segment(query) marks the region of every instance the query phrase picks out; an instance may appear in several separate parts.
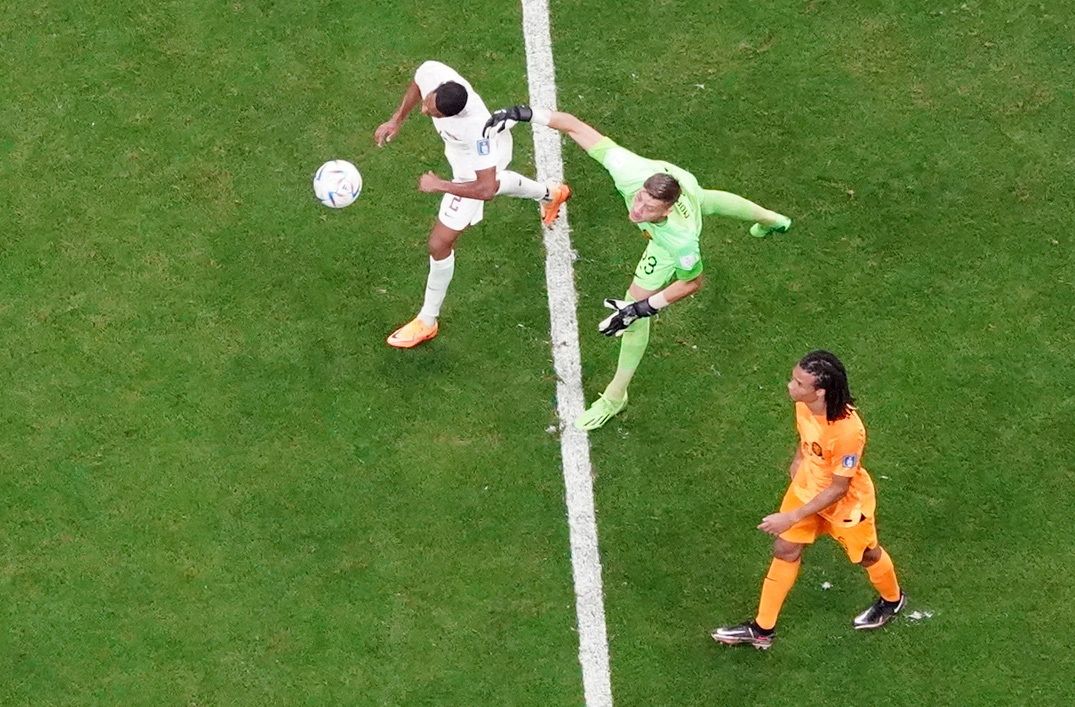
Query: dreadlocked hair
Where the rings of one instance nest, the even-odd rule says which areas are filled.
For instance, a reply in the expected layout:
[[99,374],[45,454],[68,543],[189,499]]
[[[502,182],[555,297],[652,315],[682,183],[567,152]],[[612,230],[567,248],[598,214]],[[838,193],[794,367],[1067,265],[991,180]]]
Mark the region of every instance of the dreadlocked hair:
[[845,368],[841,361],[832,353],[822,350],[815,350],[805,355],[799,362],[800,367],[815,378],[815,387],[825,389],[826,419],[830,422],[850,416],[854,403],[854,399],[851,394]]

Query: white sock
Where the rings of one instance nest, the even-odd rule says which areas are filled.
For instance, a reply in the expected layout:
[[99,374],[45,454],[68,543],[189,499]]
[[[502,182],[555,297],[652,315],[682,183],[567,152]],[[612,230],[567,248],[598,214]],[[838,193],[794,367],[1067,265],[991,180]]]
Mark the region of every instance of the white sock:
[[430,270],[427,280],[424,303],[418,317],[427,325],[431,326],[438,317],[449,285],[454,274],[454,265],[455,261],[453,249],[448,257],[442,260],[436,260],[430,255]]
[[496,194],[538,200],[544,199],[548,193],[548,189],[545,185],[527,177],[511,171],[502,171],[498,173],[499,187]]

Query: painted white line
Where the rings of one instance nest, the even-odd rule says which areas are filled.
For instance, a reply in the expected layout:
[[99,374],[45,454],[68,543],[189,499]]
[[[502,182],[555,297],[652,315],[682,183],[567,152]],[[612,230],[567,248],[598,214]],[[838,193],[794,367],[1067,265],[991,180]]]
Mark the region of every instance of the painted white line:
[[[584,409],[573,265],[574,256],[565,206],[553,228],[545,230],[547,292],[550,311],[552,351],[557,380],[557,397],[561,431],[561,450],[567,510],[579,640],[579,658],[582,670],[585,703],[590,707],[603,707],[612,705],[608,646],[588,438],[570,424]],[[522,0],[524,34],[531,105],[556,109],[555,76],[547,0]],[[563,166],[559,133],[546,127],[534,126],[535,160],[539,179],[562,180]]]

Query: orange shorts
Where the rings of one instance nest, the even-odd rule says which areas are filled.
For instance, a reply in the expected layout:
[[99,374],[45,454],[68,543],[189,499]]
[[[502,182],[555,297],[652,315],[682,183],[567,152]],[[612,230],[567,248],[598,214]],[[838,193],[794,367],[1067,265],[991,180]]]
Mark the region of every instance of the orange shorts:
[[[834,538],[843,548],[851,561],[856,564],[861,562],[865,550],[878,546],[878,541],[874,517],[865,517],[856,525],[846,526],[832,522],[818,514],[813,514],[800,521],[779,536],[786,541],[801,544],[812,544],[818,536],[825,534]],[[790,512],[805,505],[790,487],[784,496],[780,509],[781,513]]]

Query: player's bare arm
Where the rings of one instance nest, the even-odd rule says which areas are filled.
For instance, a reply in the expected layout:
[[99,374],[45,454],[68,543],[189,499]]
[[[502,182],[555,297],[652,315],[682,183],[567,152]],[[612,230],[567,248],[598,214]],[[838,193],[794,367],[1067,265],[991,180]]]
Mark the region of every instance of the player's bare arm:
[[657,309],[661,309],[698,292],[704,284],[704,276],[700,275],[690,280],[677,280],[660,291],[654,292],[645,290],[632,283],[629,291],[632,297],[638,300],[645,298],[650,300],[650,304]]
[[509,129],[519,122],[531,122],[549,127],[567,135],[583,149],[588,150],[599,142],[604,136],[591,126],[569,113],[539,108],[531,108],[525,105],[519,105],[493,112],[485,127],[485,135]]
[[403,122],[410,113],[422,100],[418,85],[412,81],[406,90],[399,106],[389,120],[381,124],[375,131],[374,138],[377,145],[382,147],[396,137],[400,130]]
[[789,466],[788,473],[791,480],[795,479],[799,467],[803,459],[801,448],[800,446],[796,445],[796,450],[792,461]]
[[809,502],[793,511],[782,513],[776,513],[765,516],[757,528],[762,531],[773,535],[779,535],[786,531],[802,519],[826,509],[844,497],[850,488],[851,477],[834,475],[831,484],[819,493]]
[[569,136],[582,150],[588,150],[598,143],[604,136],[591,126],[570,113],[555,111],[549,115],[548,126]]
[[476,180],[465,182],[454,182],[443,179],[431,171],[424,173],[419,179],[418,189],[422,192],[429,193],[447,193],[465,198],[477,199],[487,201],[493,199],[497,192],[496,167],[476,171]]

